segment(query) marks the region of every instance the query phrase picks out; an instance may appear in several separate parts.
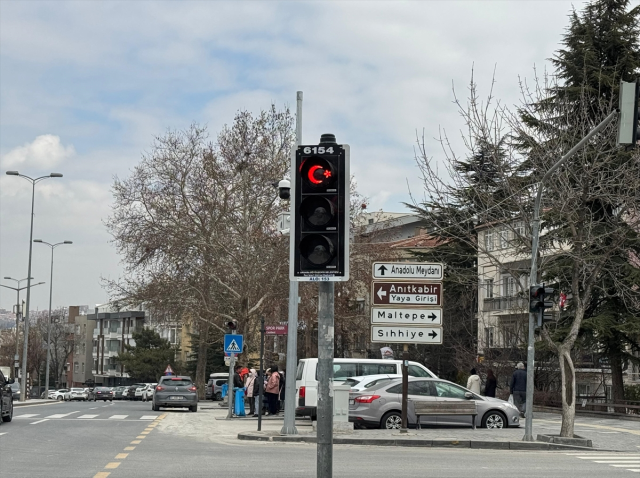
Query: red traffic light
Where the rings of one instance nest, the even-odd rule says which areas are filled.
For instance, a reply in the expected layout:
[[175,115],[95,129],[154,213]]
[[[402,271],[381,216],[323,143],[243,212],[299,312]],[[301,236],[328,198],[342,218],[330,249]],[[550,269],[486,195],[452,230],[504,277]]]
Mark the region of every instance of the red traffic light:
[[330,163],[323,158],[319,157],[312,157],[304,160],[300,167],[301,176],[305,183],[312,188],[316,188],[327,187],[334,182],[334,175]]

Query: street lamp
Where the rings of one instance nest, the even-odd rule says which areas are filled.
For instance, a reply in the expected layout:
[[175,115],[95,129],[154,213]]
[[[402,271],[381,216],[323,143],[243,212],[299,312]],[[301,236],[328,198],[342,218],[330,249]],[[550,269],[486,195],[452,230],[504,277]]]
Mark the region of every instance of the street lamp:
[[[17,282],[18,287],[12,287],[0,284],[0,286],[17,291],[16,316],[16,350],[14,358],[14,367],[12,368],[13,378],[16,379],[18,378],[18,373],[19,353],[19,342],[18,338],[19,334],[19,320],[21,315],[20,310],[20,291],[25,289],[28,287],[20,287],[20,282],[27,280],[26,278],[18,280],[11,277],[5,276],[4,279],[8,280],[12,280]],[[38,285],[44,284],[44,281],[36,284],[31,285],[32,288]],[[33,279],[32,277],[29,279]]]
[[72,241],[65,241],[53,244],[40,240],[42,239],[37,239],[32,242],[48,245],[51,249],[50,286],[50,293],[49,308],[47,328],[47,347],[45,380],[46,388],[45,398],[48,398],[49,384],[50,355],[50,339],[52,299],[53,270],[54,249],[61,245],[72,244]]
[[23,352],[22,373],[23,379],[21,382],[21,392],[20,401],[26,401],[27,397],[26,383],[27,373],[27,361],[28,341],[30,306],[31,275],[33,230],[34,205],[35,199],[35,187],[36,183],[49,178],[60,178],[64,176],[60,173],[51,173],[48,175],[35,178],[20,174],[18,171],[6,171],[7,175],[20,177],[30,182],[32,186],[32,196],[30,228],[29,248],[28,267],[26,309],[24,333],[25,335]]

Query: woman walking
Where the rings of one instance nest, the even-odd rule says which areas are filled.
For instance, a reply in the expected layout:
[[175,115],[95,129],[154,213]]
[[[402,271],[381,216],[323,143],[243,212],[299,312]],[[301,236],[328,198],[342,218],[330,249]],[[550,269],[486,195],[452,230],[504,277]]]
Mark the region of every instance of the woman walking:
[[267,373],[271,372],[270,373],[265,390],[265,393],[267,398],[269,413],[271,415],[276,415],[278,411],[278,401],[280,389],[280,376],[277,365],[273,365]]
[[485,397],[495,397],[496,390],[497,386],[497,380],[492,370],[490,368],[487,372],[487,375],[485,389]]
[[254,386],[257,376],[256,370],[252,368],[246,376],[245,379],[245,383],[246,395],[248,399],[249,403],[249,408],[250,412],[253,412],[255,408],[255,403]]

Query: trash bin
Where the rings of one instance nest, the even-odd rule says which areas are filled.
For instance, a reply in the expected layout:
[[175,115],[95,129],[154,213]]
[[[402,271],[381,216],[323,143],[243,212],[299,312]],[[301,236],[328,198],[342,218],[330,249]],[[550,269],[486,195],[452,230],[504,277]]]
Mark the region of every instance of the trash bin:
[[228,383],[227,385],[226,383],[222,385],[221,390],[221,396],[222,398],[226,397],[226,396],[228,392]]
[[234,405],[234,412],[236,416],[246,416],[245,409],[244,399],[245,389],[243,388],[233,388],[235,398]]

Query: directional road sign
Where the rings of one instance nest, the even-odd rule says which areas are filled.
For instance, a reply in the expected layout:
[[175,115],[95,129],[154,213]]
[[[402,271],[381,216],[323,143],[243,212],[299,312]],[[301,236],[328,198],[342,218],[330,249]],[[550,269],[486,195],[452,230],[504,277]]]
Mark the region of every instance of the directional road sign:
[[441,283],[418,282],[409,282],[395,281],[391,282],[373,281],[372,286],[372,293],[373,305],[391,305],[414,306],[439,306],[443,303],[441,299],[442,293],[442,287]]
[[421,263],[405,262],[399,263],[373,262],[373,279],[380,279],[405,280],[414,280],[418,279],[422,280],[441,281],[443,278],[443,265],[438,263]]
[[243,347],[243,335],[237,334],[225,334],[224,339],[224,352],[231,354],[237,354],[242,353]]
[[442,325],[442,308],[408,308],[386,307],[371,307],[371,324],[382,324],[419,325],[438,326]]
[[373,325],[371,328],[371,342],[390,343],[404,343],[427,344],[442,344],[442,328],[438,327],[398,326],[381,326]]

